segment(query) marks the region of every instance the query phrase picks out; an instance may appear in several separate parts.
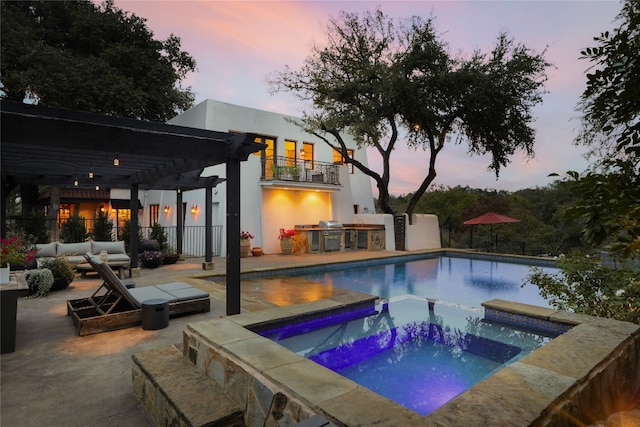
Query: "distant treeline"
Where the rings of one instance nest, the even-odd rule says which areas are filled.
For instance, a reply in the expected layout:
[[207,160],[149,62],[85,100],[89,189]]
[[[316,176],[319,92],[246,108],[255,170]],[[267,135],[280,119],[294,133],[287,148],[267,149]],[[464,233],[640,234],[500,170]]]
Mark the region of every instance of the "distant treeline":
[[[415,212],[419,213],[436,214],[439,218],[443,247],[462,248],[472,247],[481,250],[530,255],[554,255],[588,251],[590,248],[581,239],[582,228],[580,224],[567,222],[564,217],[564,211],[573,204],[574,199],[566,183],[562,181],[557,181],[545,187],[521,190],[514,192],[475,189],[468,187],[439,187],[426,193],[420,200]],[[487,212],[494,212],[514,218],[521,222],[515,223],[488,225],[476,225],[472,227],[462,223],[467,220],[480,216]],[[412,194],[391,197],[391,205],[396,212],[403,212]]]

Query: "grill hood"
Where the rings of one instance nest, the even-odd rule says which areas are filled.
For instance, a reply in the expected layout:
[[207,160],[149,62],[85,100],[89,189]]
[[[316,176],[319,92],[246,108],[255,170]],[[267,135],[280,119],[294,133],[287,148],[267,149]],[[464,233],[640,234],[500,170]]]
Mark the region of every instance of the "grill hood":
[[319,227],[322,228],[328,228],[339,229],[343,228],[342,224],[340,222],[333,220],[323,220],[319,221]]

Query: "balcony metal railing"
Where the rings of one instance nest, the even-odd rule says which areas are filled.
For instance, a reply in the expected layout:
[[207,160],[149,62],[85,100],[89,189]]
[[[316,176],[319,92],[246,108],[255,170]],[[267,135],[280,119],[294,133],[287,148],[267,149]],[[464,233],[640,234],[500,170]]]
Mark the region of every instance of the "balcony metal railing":
[[275,180],[305,182],[317,184],[321,184],[340,185],[339,174],[339,165],[325,162],[297,160],[289,157],[276,156],[278,157],[267,157],[261,162],[262,170],[261,179],[269,181]]

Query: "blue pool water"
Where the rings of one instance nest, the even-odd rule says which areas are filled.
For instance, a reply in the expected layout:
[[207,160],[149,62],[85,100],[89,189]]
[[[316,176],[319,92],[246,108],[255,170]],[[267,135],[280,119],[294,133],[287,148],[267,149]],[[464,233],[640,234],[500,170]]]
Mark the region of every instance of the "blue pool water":
[[[482,302],[496,298],[546,307],[550,305],[540,296],[538,288],[531,284],[521,287],[530,269],[528,265],[494,261],[443,256],[439,257],[405,262],[385,263],[382,259],[379,264],[360,267],[334,269],[295,275],[297,277],[345,289],[367,293],[387,298],[408,294],[427,297],[473,307],[480,307]],[[559,269],[550,267],[541,267],[544,271],[555,273]]]
[[371,308],[296,324],[290,324],[260,333],[302,356],[310,359],[422,415],[426,415],[498,370],[522,357],[549,341],[551,334],[541,335],[482,320],[483,309],[463,308],[456,304],[436,302],[429,308],[429,299],[415,296],[403,296]]

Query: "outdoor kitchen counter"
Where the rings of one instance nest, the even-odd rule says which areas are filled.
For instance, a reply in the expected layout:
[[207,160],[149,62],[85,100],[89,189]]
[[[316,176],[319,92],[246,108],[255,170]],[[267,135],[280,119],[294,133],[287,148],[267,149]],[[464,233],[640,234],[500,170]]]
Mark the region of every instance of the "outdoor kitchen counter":
[[322,233],[336,233],[336,228],[326,228],[315,225],[297,225],[293,227],[298,233],[295,243],[294,251],[297,253],[319,253],[350,250],[385,250],[385,229],[384,225],[370,224],[345,224],[340,230],[339,236],[340,242],[339,249],[326,249],[326,237]]

